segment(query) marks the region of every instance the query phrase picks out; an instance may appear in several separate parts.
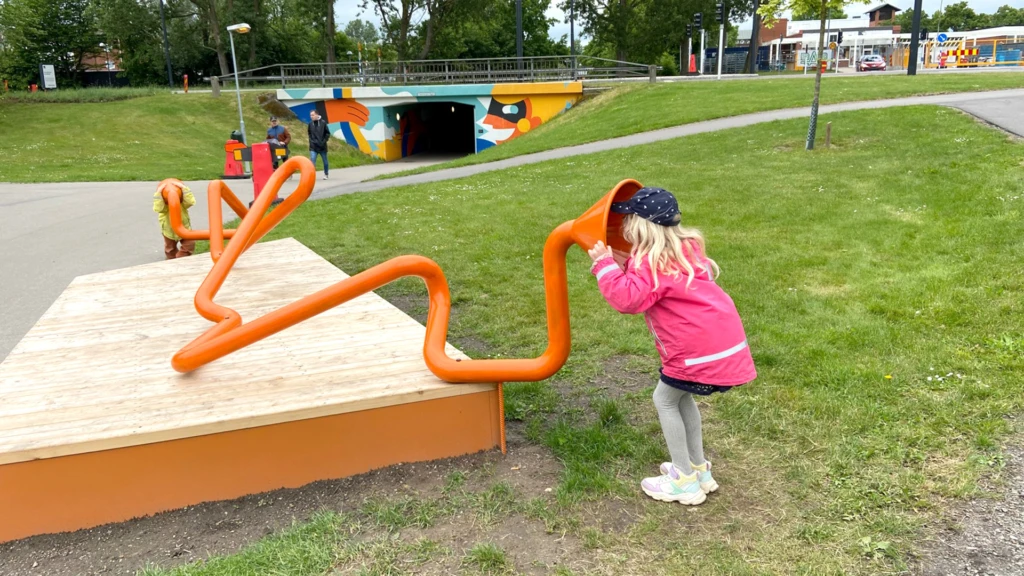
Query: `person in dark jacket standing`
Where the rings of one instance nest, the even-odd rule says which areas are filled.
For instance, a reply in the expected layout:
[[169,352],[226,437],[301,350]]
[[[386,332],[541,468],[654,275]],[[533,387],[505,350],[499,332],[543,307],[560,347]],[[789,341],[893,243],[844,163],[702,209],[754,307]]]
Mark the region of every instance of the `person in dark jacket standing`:
[[316,166],[316,158],[318,154],[323,160],[324,172],[324,179],[327,179],[329,175],[329,168],[327,150],[327,144],[330,137],[330,133],[326,122],[315,110],[310,112],[310,122],[308,126],[308,134],[310,153],[310,159]]

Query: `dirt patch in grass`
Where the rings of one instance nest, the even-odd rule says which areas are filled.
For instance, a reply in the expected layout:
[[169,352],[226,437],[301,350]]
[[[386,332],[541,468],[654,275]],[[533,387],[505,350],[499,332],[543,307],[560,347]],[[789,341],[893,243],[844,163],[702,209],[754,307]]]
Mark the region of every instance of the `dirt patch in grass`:
[[643,358],[629,356],[617,355],[609,358],[602,363],[602,372],[594,380],[592,386],[611,397],[617,398],[625,394],[642,391],[646,388],[654,386],[657,380],[657,373],[652,373],[644,369],[649,362]]
[[482,527],[465,522],[446,522],[425,530],[415,529],[402,532],[402,538],[414,542],[421,539],[447,544],[450,553],[442,560],[436,561],[419,574],[450,574],[457,573],[475,546],[491,544],[503,552],[508,566],[518,574],[547,575],[560,566],[575,571],[593,569],[595,562],[584,558],[583,547],[578,538],[562,533],[548,534],[542,524],[519,516],[515,516],[497,525]]
[[935,528],[935,535],[921,553],[922,559],[915,572],[923,576],[974,575],[1007,576],[1024,574],[1024,447],[1019,445],[1007,450],[1004,469],[983,488],[991,492],[989,497],[977,499],[957,506],[945,516]]
[[[347,479],[317,482],[301,488],[281,490],[225,501],[201,504],[145,518],[69,533],[40,536],[0,545],[0,576],[32,575],[132,574],[149,563],[170,567],[213,556],[233,553],[261,538],[309,518],[314,513],[323,509],[355,514],[369,499],[414,498],[440,498],[447,479],[454,473],[465,474],[465,490],[484,490],[500,482],[508,483],[520,499],[551,499],[562,470],[561,464],[544,448],[526,443],[513,427],[509,432],[509,450],[506,456],[494,451],[434,462],[398,465]],[[572,557],[571,537],[546,533],[543,522],[517,517],[484,530],[473,524],[475,516],[466,514],[441,522],[434,540],[449,534],[455,541],[438,542],[454,550],[470,546],[484,538],[504,546],[519,567],[528,568],[527,558],[555,562]]]

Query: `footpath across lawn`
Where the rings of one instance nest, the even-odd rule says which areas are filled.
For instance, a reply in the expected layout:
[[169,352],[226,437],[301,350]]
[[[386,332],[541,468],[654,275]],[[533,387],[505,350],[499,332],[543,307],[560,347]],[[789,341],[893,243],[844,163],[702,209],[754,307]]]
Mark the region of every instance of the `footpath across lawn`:
[[[600,94],[567,113],[512,141],[453,161],[408,171],[392,173],[378,178],[384,179],[460,166],[483,163],[568,146],[581,144],[673,126],[736,115],[810,105],[813,94],[813,83],[801,78],[735,80],[722,82],[704,81],[628,85]],[[1005,89],[1024,88],[1024,74],[1014,73],[947,74],[864,76],[828,76],[822,79],[821,104],[831,104],[924,95]]]
[[[170,177],[191,180],[213,179],[223,173],[225,140],[239,127],[235,94],[226,91],[216,100],[208,94],[169,94],[151,90],[87,89],[60,91],[63,101],[55,102],[26,98],[13,103],[0,98],[0,133],[4,134],[3,160],[0,164],[0,182],[28,182],[161,180]],[[258,93],[243,93],[243,106],[249,143],[262,142],[265,137],[269,116],[257,103]],[[376,160],[336,140],[329,148],[330,162],[334,168],[372,163]],[[308,154],[305,123],[286,119],[285,124],[293,134],[292,154]],[[121,96],[132,97],[118,100],[104,100]]]
[[[904,570],[948,500],[973,496],[980,476],[997,474],[1005,462],[1002,446],[1024,404],[1024,336],[1020,324],[1024,294],[1024,146],[954,110],[932,106],[835,114],[832,149],[803,151],[804,120],[779,122],[485,174],[467,179],[308,202],[271,234],[275,238],[293,236],[351,274],[401,254],[419,253],[437,260],[450,280],[454,309],[451,338],[477,356],[523,357],[537,355],[546,345],[540,250],[548,233],[559,223],[575,217],[624,177],[676,191],[685,223],[704,230],[710,254],[722,266],[721,284],[734,297],[745,323],[760,378],[748,386],[704,400],[705,439],[722,490],[696,509],[651,502],[636,487],[666,456],[650,397],[658,362],[642,318],[617,315],[600,299],[582,250],[569,252],[573,353],[567,366],[549,382],[506,386],[510,427],[553,454],[564,467],[553,492],[498,483],[476,492],[464,489],[465,475],[453,474],[436,498],[396,484],[372,499],[328,512],[236,555],[150,575],[273,573],[303,574],[352,573],[707,574],[882,574]],[[511,552],[500,531],[536,531],[549,546],[579,542],[570,559],[555,565],[542,561],[543,546]],[[415,315],[424,313],[426,300],[421,282],[409,280],[390,285],[381,293]],[[469,537],[444,536],[451,525],[470,525]]]

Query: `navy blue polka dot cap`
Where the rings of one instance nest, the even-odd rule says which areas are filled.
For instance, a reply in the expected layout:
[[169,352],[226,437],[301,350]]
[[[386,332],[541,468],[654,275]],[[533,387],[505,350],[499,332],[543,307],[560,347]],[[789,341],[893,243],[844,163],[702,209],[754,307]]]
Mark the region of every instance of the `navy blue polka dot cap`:
[[611,204],[611,211],[620,214],[634,214],[661,226],[674,226],[680,223],[681,215],[676,198],[672,193],[661,188],[645,187],[637,191],[628,201]]

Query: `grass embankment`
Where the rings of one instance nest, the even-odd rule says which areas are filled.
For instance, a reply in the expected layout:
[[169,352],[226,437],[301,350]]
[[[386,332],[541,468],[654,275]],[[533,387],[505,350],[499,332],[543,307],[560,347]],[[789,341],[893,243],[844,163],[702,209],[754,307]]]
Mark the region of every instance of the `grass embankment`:
[[[484,163],[532,153],[607,139],[662,128],[735,115],[811,105],[813,85],[798,78],[732,80],[722,82],[700,81],[627,85],[601,94],[513,141],[452,161],[407,171],[392,173],[378,177],[383,179],[461,166]],[[1001,73],[979,74],[975,73],[909,76],[827,76],[822,84],[821,104],[830,104],[911,96],[1019,88],[1024,88],[1024,74]]]
[[[937,519],[948,500],[975,495],[979,476],[998,473],[1005,461],[1001,447],[1024,403],[1024,336],[1019,321],[1024,300],[1024,146],[948,108],[917,107],[834,114],[833,149],[803,152],[804,120],[778,122],[480,175],[468,179],[333,198],[304,205],[270,236],[295,237],[351,274],[401,254],[419,253],[439,261],[452,287],[454,341],[481,342],[488,356],[531,357],[545,346],[545,315],[540,252],[547,234],[559,223],[574,218],[623,177],[677,191],[686,224],[701,227],[723,272],[720,281],[741,310],[759,373],[756,383],[702,401],[706,444],[723,489],[695,510],[652,502],[640,493],[636,483],[667,457],[649,396],[658,361],[643,319],[615,314],[599,297],[583,251],[571,249],[568,263],[574,351],[566,367],[550,382],[506,386],[508,418],[521,423],[529,440],[547,447],[565,468],[553,494],[512,492],[503,483],[483,492],[430,499],[398,487],[363,505],[325,515],[230,557],[167,572],[171,574],[324,573],[399,574],[427,568],[439,558],[455,557],[466,572],[571,574],[567,566],[536,568],[532,551],[504,555],[501,540],[416,539],[417,529],[463,522],[473,535],[514,520],[547,532],[553,544],[568,536],[583,544],[578,557],[600,574],[882,574],[904,570],[921,540],[923,523]],[[381,294],[408,307],[413,295],[426,305],[422,283],[409,280],[389,285]],[[618,519],[604,525],[596,510],[619,510]]]
[[[226,91],[216,100],[208,94],[169,94],[151,90],[87,89],[59,91],[19,98],[15,103],[0,98],[0,130],[4,135],[4,161],[0,163],[0,182],[35,182],[159,180],[169,177],[191,180],[218,178],[223,171],[225,142],[239,125],[235,94]],[[248,142],[264,141],[269,115],[257,103],[258,93],[242,93]],[[332,169],[377,162],[338,140],[332,141],[329,152]],[[305,125],[297,120],[284,120],[293,136],[292,154],[308,154]]]

